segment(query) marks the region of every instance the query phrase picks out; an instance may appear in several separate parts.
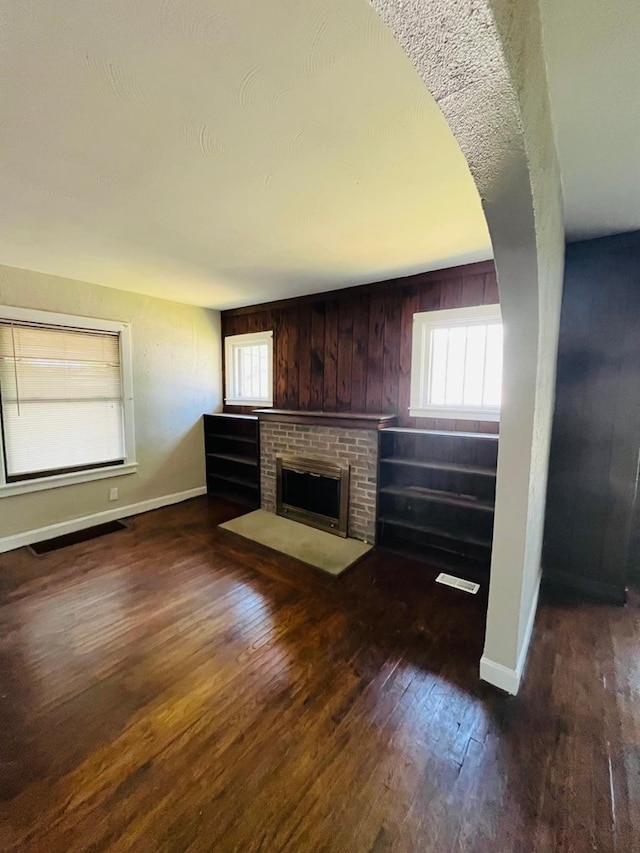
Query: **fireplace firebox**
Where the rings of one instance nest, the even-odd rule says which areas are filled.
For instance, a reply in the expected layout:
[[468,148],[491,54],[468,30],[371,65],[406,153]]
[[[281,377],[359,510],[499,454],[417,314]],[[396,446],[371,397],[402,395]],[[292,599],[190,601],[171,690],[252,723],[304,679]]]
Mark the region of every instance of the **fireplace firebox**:
[[335,534],[345,538],[348,532],[349,464],[289,455],[276,455],[277,497],[277,514]]

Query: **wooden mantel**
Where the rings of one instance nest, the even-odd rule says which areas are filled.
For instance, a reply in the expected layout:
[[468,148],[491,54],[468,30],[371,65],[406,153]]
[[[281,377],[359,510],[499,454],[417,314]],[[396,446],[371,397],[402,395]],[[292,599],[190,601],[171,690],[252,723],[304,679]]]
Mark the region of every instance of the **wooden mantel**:
[[339,427],[349,429],[355,429],[378,430],[393,426],[397,423],[397,416],[390,414],[376,414],[362,413],[289,410],[268,408],[254,410],[253,414],[257,415],[260,421],[309,425]]

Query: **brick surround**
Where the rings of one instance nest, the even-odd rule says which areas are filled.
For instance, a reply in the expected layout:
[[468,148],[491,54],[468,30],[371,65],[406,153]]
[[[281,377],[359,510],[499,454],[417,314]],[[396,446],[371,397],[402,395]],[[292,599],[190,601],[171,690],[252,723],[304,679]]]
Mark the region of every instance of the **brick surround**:
[[276,455],[282,453],[292,454],[330,461],[338,459],[348,462],[350,466],[349,518],[348,536],[373,544],[375,540],[376,485],[378,453],[378,432],[374,430],[269,422],[260,422],[261,472],[261,505],[263,509],[276,513]]

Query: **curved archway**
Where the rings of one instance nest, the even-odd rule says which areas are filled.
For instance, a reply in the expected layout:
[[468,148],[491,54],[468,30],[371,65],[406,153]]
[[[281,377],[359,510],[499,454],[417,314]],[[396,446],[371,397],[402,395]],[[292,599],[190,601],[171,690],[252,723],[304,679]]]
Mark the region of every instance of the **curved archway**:
[[543,525],[550,432],[554,398],[556,354],[564,261],[564,234],[559,169],[553,139],[538,5],[518,0],[368,0],[388,24],[442,110],[466,158],[481,197],[493,245],[504,325],[504,369],[494,539],[486,638],[480,673],[484,679],[514,694],[518,690],[534,620],[540,583]]

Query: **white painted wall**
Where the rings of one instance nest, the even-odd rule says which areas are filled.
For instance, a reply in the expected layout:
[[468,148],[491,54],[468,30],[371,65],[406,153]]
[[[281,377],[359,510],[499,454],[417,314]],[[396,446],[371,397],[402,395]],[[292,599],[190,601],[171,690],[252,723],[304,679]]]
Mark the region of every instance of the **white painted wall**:
[[[554,239],[558,231],[540,244],[552,263],[549,270],[542,274],[537,251],[532,251],[529,237],[534,213],[515,201],[530,195],[529,173],[523,170],[519,176],[514,175],[504,190],[512,201],[487,205],[487,217],[494,239],[504,330],[504,364],[494,539],[485,647],[480,670],[483,678],[510,692],[517,693],[524,670],[537,604],[541,575],[541,560],[550,434],[553,414],[558,327],[563,268],[563,241]],[[550,212],[560,208],[551,203]]]
[[504,402],[502,410],[495,525],[487,631],[480,675],[515,694],[518,690],[526,662],[539,594],[549,451],[554,406],[558,335],[564,270],[564,226],[560,172],[554,140],[538,4],[527,0],[491,0],[491,5],[517,97],[524,149],[519,168],[503,168],[495,194],[485,208],[494,246],[503,313],[507,318],[505,353]]
[[[159,501],[164,497],[203,489],[205,482],[201,417],[203,413],[219,410],[221,406],[221,352],[219,312],[10,267],[0,267],[0,304],[129,322],[132,326],[134,397],[138,470],[135,474],[0,499],[0,549],[3,540],[28,531],[130,506]],[[116,505],[107,498],[111,486],[119,488],[119,499]]]

